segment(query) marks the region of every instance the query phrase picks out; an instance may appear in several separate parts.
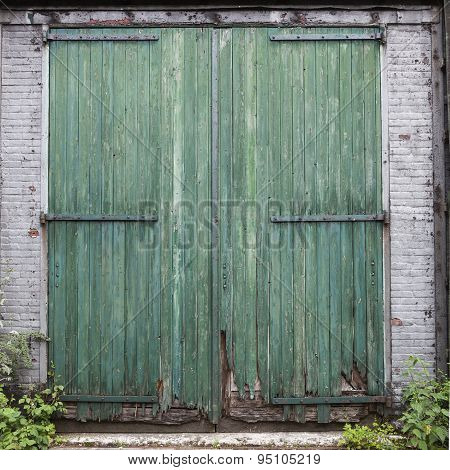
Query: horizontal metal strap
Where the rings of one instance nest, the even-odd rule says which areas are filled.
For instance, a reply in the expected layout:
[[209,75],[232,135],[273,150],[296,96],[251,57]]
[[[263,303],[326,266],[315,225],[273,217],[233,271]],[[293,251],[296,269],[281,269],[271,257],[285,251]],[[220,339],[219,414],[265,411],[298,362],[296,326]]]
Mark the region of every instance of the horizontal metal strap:
[[116,403],[158,403],[158,398],[155,396],[113,396],[91,395],[62,395],[60,399],[64,402],[93,402]]
[[55,41],[155,41],[159,40],[159,36],[155,34],[105,34],[101,35],[85,34],[69,34],[49,33],[45,39]]
[[354,404],[377,403],[388,403],[391,397],[383,396],[341,396],[327,397],[309,396],[307,397],[294,397],[284,398],[276,397],[272,399],[272,404],[283,405],[310,405],[333,404]]
[[360,214],[338,215],[305,215],[283,216],[271,216],[270,220],[274,223],[289,223],[310,222],[314,222],[318,223],[323,222],[355,222],[378,221],[385,221],[385,213],[380,213],[378,214]]
[[155,222],[159,219],[157,215],[95,215],[61,214],[41,214],[41,223],[45,223],[47,221],[71,221],[104,222]]
[[275,35],[270,35],[270,40],[273,41],[333,41],[358,40],[378,40],[382,38],[380,31],[375,33],[347,34],[297,34]]

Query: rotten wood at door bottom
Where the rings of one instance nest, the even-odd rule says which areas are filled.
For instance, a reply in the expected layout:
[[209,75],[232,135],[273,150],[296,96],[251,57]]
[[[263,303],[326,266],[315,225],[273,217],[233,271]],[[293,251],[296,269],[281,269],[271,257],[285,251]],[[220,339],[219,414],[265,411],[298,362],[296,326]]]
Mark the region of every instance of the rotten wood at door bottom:
[[[197,409],[181,408],[171,408],[163,413],[159,412],[153,416],[152,407],[147,405],[144,410],[143,405],[123,404],[122,407],[122,413],[111,421],[120,422],[143,422],[151,424],[158,424],[175,425],[201,421],[202,417],[201,413]],[[77,419],[77,403],[65,403],[66,412],[64,414],[64,418],[69,419]],[[93,416],[88,416],[87,420],[94,420]]]
[[[285,419],[283,407],[271,405],[264,402],[260,397],[250,400],[240,398],[237,393],[233,393],[225,417],[246,423],[269,422],[295,422],[295,419]],[[113,422],[131,422],[167,425],[179,425],[188,423],[199,422],[204,418],[197,409],[177,408],[172,408],[153,417],[151,407],[134,406],[130,404],[123,404],[121,416],[114,418]],[[366,405],[347,405],[343,406],[331,406],[330,423],[358,422],[368,415],[370,408]],[[305,422],[317,422],[317,406],[308,404],[305,408]],[[67,403],[64,418],[75,420],[77,415],[77,405]]]

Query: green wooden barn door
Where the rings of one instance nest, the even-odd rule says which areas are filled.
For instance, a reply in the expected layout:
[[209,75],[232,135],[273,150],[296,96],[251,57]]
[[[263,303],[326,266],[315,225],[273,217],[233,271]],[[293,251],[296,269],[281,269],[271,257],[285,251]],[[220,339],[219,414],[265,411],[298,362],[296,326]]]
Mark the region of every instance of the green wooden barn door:
[[50,359],[55,365],[55,381],[65,386],[66,401],[78,401],[78,418],[83,419],[107,419],[122,413],[122,402],[140,403],[139,412],[149,415],[174,403],[210,411],[211,352],[210,347],[210,225],[198,222],[210,219],[210,206],[199,203],[210,198],[210,31],[206,29],[104,29],[56,29],[50,31],[50,112],[48,237],[49,259],[49,309]]
[[[375,30],[329,29],[320,30],[249,28],[218,29],[163,29],[101,28],[50,30],[50,111],[48,236],[49,246],[49,302],[50,358],[55,364],[56,381],[65,385],[66,400],[77,400],[79,419],[108,419],[122,412],[123,402],[143,403],[142,413],[152,414],[175,404],[205,410],[215,422],[220,411],[219,329],[232,380],[241,394],[261,394],[267,402],[285,405],[286,418],[305,419],[304,397],[316,401],[339,398],[353,386],[359,395],[375,396],[383,394],[382,245],[379,47]],[[330,404],[323,401],[318,410],[318,421],[328,421]],[[307,41],[302,35],[335,35]]]
[[240,395],[260,393],[266,401],[285,405],[285,417],[305,420],[304,397],[308,396],[311,404],[324,403],[318,407],[318,421],[328,422],[330,409],[325,397],[339,397],[352,388],[357,395],[383,395],[383,312],[381,152],[379,50],[378,31],[355,29],[296,29],[237,28],[219,31],[219,111],[220,261],[218,265],[222,287],[220,291],[221,329],[226,337],[227,360]]

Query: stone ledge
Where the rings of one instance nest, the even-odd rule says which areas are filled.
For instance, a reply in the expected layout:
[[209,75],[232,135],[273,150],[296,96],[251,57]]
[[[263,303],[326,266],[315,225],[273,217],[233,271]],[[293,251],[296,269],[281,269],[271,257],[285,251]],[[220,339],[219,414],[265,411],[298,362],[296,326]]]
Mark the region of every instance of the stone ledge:
[[77,433],[59,434],[64,442],[56,448],[129,448],[202,449],[206,448],[219,449],[231,448],[236,449],[326,449],[337,448],[338,442],[342,436],[342,432],[336,431],[328,431],[324,432],[300,432],[266,433],[184,433],[162,434],[138,433]]

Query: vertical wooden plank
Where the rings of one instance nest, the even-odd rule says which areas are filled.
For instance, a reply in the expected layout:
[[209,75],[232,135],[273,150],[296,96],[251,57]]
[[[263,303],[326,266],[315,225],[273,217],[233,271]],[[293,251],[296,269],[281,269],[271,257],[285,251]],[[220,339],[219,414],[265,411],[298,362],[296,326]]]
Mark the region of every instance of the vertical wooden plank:
[[[114,111],[114,76],[115,46],[112,41],[104,41],[102,44],[102,90],[100,98],[102,105],[102,197],[102,214],[112,214],[114,203],[114,184],[113,173],[115,156],[114,152],[113,139],[115,123]],[[109,231],[110,226],[104,223],[105,230]]]
[[257,227],[258,232],[256,237],[257,249],[257,261],[256,268],[257,284],[256,313],[257,331],[258,375],[260,381],[262,397],[270,403],[269,388],[269,352],[268,348],[269,332],[269,272],[268,267],[270,262],[268,244],[269,223],[268,202],[268,190],[269,176],[268,171],[269,149],[268,145],[269,129],[269,111],[268,104],[269,92],[268,79],[269,45],[268,33],[266,28],[256,29],[256,101],[257,105],[256,116],[256,143],[257,147],[256,156],[256,198],[259,223]]
[[[101,325],[103,317],[101,294],[102,282],[101,278],[102,270],[102,223],[89,223],[89,270],[91,277],[89,298],[90,318],[90,326],[89,354],[91,361],[89,368],[90,394],[98,395],[102,393],[100,382],[101,370]],[[102,95],[102,44],[94,41],[91,45],[91,66],[90,75],[91,113],[89,175],[89,214],[101,214],[102,204],[102,106],[100,99]],[[100,415],[100,404],[91,404],[92,419],[98,419]]]
[[[79,44],[67,43],[67,62],[68,66],[67,81],[67,125],[66,129],[67,161],[67,177],[65,183],[66,201],[65,208],[68,213],[76,213],[78,209],[77,193],[78,189],[77,179],[72,175],[77,175],[78,167],[79,138],[78,140],[79,126],[78,121],[79,83],[78,76]],[[76,240],[77,224],[69,222],[66,226],[67,233],[66,244],[67,261],[66,274],[68,279],[66,294],[66,345],[67,377],[65,393],[76,393],[77,353],[77,272]]]
[[[128,125],[126,121],[127,117],[127,82],[127,60],[129,43],[116,41],[114,44],[114,86],[113,90],[114,108],[114,150],[113,154],[114,160],[114,186],[113,213],[117,214],[126,213],[128,209],[128,203],[130,192],[128,188],[127,161],[127,145],[129,138],[127,129]],[[119,30],[115,29],[111,32],[116,32]]]
[[[114,46],[112,42],[102,42],[102,91],[101,95],[102,109],[102,139],[101,143],[102,149],[102,183],[101,214],[109,214],[113,213],[114,181],[113,175],[114,155],[113,138],[114,128],[114,102],[113,92],[114,70]],[[113,296],[111,296],[111,289],[113,285],[113,224],[103,223],[101,227],[102,238],[101,245],[102,263],[101,267],[102,295],[101,347],[102,347],[100,358],[101,364],[101,375],[100,379],[101,389],[104,394],[111,395],[113,387],[112,378],[113,355],[112,354],[113,344],[112,344],[114,332],[112,328],[113,312]],[[111,415],[113,405],[104,403],[101,407],[101,419],[108,419]]]
[[[292,213],[293,158],[292,153],[292,125],[293,113],[292,78],[293,74],[292,65],[292,54],[297,44],[288,43],[280,43],[278,52],[281,60],[279,72],[280,77],[280,173],[278,177],[280,186],[279,195],[282,214]],[[293,228],[291,223],[280,227],[280,244],[279,248],[280,254],[281,309],[280,313],[281,321],[280,341],[282,388],[281,392],[283,396],[292,396],[293,360],[293,317],[292,313],[293,295],[293,267],[292,238]],[[290,407],[285,407],[285,417],[287,417]],[[291,29],[285,32],[290,33]]]
[[[145,158],[151,151],[149,144],[149,82],[149,49],[151,43],[138,42],[136,49],[136,101],[136,134],[137,138],[136,155],[136,180],[135,213],[146,214],[153,213],[149,203],[151,182],[149,175],[150,158]],[[137,278],[136,308],[138,312],[136,320],[136,389],[138,394],[149,394],[149,368],[148,364],[149,356],[148,340],[150,333],[150,325],[148,289],[150,268],[148,262],[149,256],[148,251],[149,237],[152,230],[151,224],[138,223],[136,227],[136,236],[137,268],[136,272]],[[144,404],[141,411],[145,412]]]
[[[142,172],[142,167],[138,171],[137,153],[137,123],[138,119],[137,110],[137,42],[125,42],[125,60],[124,64],[125,80],[125,106],[123,118],[125,132],[124,151],[124,158],[121,169],[123,179],[121,183],[125,185],[124,192],[126,199],[124,206],[124,213],[131,214],[139,212],[138,203],[138,172]],[[138,279],[137,275],[138,255],[137,249],[138,233],[138,224],[133,222],[124,223],[125,237],[125,360],[125,394],[136,395],[137,391],[136,385],[137,377],[137,325],[139,317],[142,313],[138,301]]]
[[209,418],[212,423],[217,423],[221,414],[222,404],[221,382],[222,376],[220,349],[221,343],[219,317],[220,316],[219,307],[220,296],[219,291],[219,278],[220,274],[219,267],[219,210],[217,206],[219,198],[219,117],[218,104],[219,106],[218,81],[219,81],[218,58],[219,35],[217,30],[213,30],[211,36],[211,117],[211,203],[210,207],[211,221],[211,285],[211,342],[210,346],[211,350],[211,390],[209,412]]
[[378,385],[378,373],[376,332],[377,294],[377,261],[376,257],[377,253],[377,223],[373,222],[366,222],[366,238],[365,242],[366,246],[366,284],[367,306],[366,317],[367,315],[367,375],[368,393],[373,395],[377,393]]
[[234,225],[233,242],[233,312],[234,316],[233,327],[233,336],[234,378],[240,394],[244,395],[246,365],[245,358],[245,335],[247,326],[245,324],[245,297],[246,293],[245,272],[245,237],[244,222],[246,171],[246,163],[245,147],[246,131],[244,118],[246,111],[246,91],[245,87],[246,73],[246,56],[245,29],[236,27],[233,31],[233,130],[233,184],[234,194],[237,204],[235,211],[234,220],[239,221]]
[[[48,224],[48,291],[48,323],[49,321],[48,331],[49,339],[54,338],[55,314],[55,297],[56,285],[55,266],[56,262],[55,243],[56,239],[55,234],[55,224]],[[48,349],[49,359],[48,363],[49,369],[54,366],[56,350],[54,340],[49,342]],[[56,378],[49,376],[49,383],[50,385],[58,383],[57,382]],[[71,382],[67,385],[71,386],[73,382]],[[73,377],[73,375],[69,375],[69,377]]]
[[[365,166],[364,143],[364,132],[362,127],[364,122],[364,70],[363,41],[352,41],[352,116],[353,138],[352,173],[352,213],[365,213]],[[354,223],[353,228],[354,287],[355,342],[354,351],[355,361],[359,370],[364,378],[366,374],[367,350],[366,296],[365,242],[365,223]]]
[[160,399],[162,410],[167,409],[172,400],[172,373],[171,369],[172,357],[172,247],[171,213],[172,207],[172,171],[173,165],[172,132],[173,89],[172,82],[173,74],[172,70],[173,48],[173,31],[165,28],[161,33],[161,45],[162,49],[161,60],[161,154],[164,159],[164,164],[161,170],[162,205],[161,212],[161,287],[162,291],[161,298],[161,387],[162,395]]
[[233,245],[232,241],[233,227],[233,209],[231,205],[234,199],[232,178],[233,138],[232,124],[233,120],[233,62],[232,51],[233,47],[232,34],[232,29],[219,29],[219,46],[218,50],[219,70],[219,151],[220,194],[219,213],[220,229],[220,264],[222,269],[221,302],[221,329],[226,335],[226,356],[228,365],[232,365],[233,337],[233,258]]
[[183,83],[184,41],[182,28],[173,31],[173,69],[174,79],[172,83],[174,96],[173,109],[173,188],[173,304],[172,370],[173,377],[172,381],[174,398],[182,400],[181,393],[181,372],[183,368],[182,359],[182,329],[184,313],[184,252],[183,247],[184,243],[183,210],[184,163],[183,146],[184,137],[183,122],[184,105],[183,100]]
[[[114,296],[113,303],[113,316],[111,324],[112,334],[112,393],[115,395],[124,395],[125,391],[125,331],[126,327],[125,322],[125,295]],[[113,266],[113,292],[125,292],[125,252],[126,248],[125,239],[125,223],[121,222],[113,222],[113,239],[112,246],[113,256],[112,260]],[[112,412],[115,415],[120,414],[122,410],[121,404],[114,404]]]
[[183,91],[185,103],[183,112],[184,128],[184,142],[183,161],[185,168],[184,178],[186,189],[183,194],[185,223],[184,240],[184,252],[185,300],[185,310],[184,327],[185,335],[183,355],[184,359],[183,376],[183,394],[185,402],[188,406],[195,406],[197,398],[197,377],[198,373],[197,366],[197,312],[198,308],[196,282],[198,265],[197,260],[197,245],[196,226],[198,222],[197,213],[197,167],[198,161],[196,136],[197,118],[197,88],[191,84],[196,83],[197,75],[197,44],[196,37],[197,33],[195,29],[186,29],[184,33],[184,70]]
[[[151,173],[152,151],[149,140],[150,118],[149,80],[150,52],[151,42],[138,42],[136,53],[137,68],[136,73],[136,92],[137,96],[136,111],[136,133],[137,137],[136,160],[136,198],[134,212],[148,214],[152,211],[150,194],[152,183]],[[150,327],[150,309],[149,300],[150,267],[149,263],[150,255],[149,237],[153,229],[152,224],[141,223],[137,225],[137,234],[136,238],[137,252],[136,281],[137,285],[136,297],[136,306],[138,310],[136,321],[136,389],[138,395],[146,395],[150,393],[149,349]]]
[[[77,304],[78,310],[78,394],[90,394],[89,372],[90,360],[89,350],[90,336],[90,291],[91,275],[89,261],[89,223],[83,222],[77,224],[77,246],[78,300]],[[91,123],[92,95],[90,91],[91,87],[91,44],[82,42],[79,47],[80,54],[78,75],[80,79],[79,92],[79,164],[77,176],[80,180],[78,195],[78,203],[81,210],[89,210],[89,185],[90,177],[89,173],[91,141]],[[87,403],[78,404],[78,419],[86,419],[89,415],[89,407]]]
[[244,296],[245,352],[245,383],[249,386],[250,398],[253,399],[257,375],[256,299],[256,205],[256,34],[255,29],[246,28],[244,35],[246,45],[245,52],[246,73],[245,78],[245,112],[244,116],[246,133],[245,140],[245,152],[242,156],[246,166],[244,187],[246,203],[244,207],[244,223],[245,285],[248,293]]
[[[339,94],[340,88],[339,65],[339,43],[329,41],[328,48],[328,63],[327,88],[329,115],[328,138],[329,193],[328,212],[334,214],[341,213],[340,200],[341,159],[340,150],[340,122],[341,118]],[[329,371],[329,393],[333,396],[339,396],[341,392],[341,302],[342,295],[341,272],[341,237],[340,229],[343,224],[331,223],[329,230],[329,247],[330,257],[329,276],[330,288],[329,326],[330,330],[329,335],[330,360]]]
[[[270,368],[270,397],[282,396],[281,332],[281,318],[282,314],[281,297],[281,284],[280,235],[281,227],[276,224],[270,224],[270,247],[271,251],[270,264],[270,324],[269,328],[270,334],[269,352]],[[279,204],[280,198],[280,147],[281,143],[280,122],[281,117],[280,90],[280,77],[281,57],[279,51],[279,44],[272,43],[268,45],[270,57],[268,75],[269,79],[269,167],[270,182],[269,191],[270,204],[269,215],[281,215],[281,209]],[[270,29],[266,32],[270,35]]]
[[[149,145],[152,157],[148,163],[148,177],[152,210],[160,216],[162,214],[162,223],[158,223],[149,228],[151,234],[149,242],[150,266],[148,288],[149,292],[151,323],[150,327],[151,331],[149,346],[149,368],[150,392],[156,394],[160,378],[162,374],[161,367],[161,309],[162,269],[163,263],[161,253],[162,243],[161,238],[162,224],[166,220],[164,214],[164,200],[162,196],[162,176],[163,166],[171,159],[170,155],[161,153],[162,139],[161,127],[162,123],[161,89],[162,79],[161,52],[162,47],[162,40],[149,44],[150,53],[149,84],[150,88],[149,95]],[[161,36],[160,30],[153,31]]]
[[57,106],[56,95],[57,91],[56,68],[57,58],[56,60],[58,43],[54,42],[49,44],[49,126],[49,146],[48,169],[49,175],[48,194],[49,202],[48,200],[49,211],[55,210],[54,206],[55,202],[55,193],[57,181],[57,173],[55,165],[54,156],[56,153],[55,131],[56,131],[56,112]]
[[[293,228],[293,303],[293,350],[294,360],[293,365],[294,371],[293,392],[294,396],[305,396],[305,375],[306,351],[305,344],[306,340],[305,331],[305,232],[303,224],[296,224]],[[293,158],[293,187],[292,191],[293,199],[292,214],[303,214],[307,210],[304,205],[305,189],[305,119],[304,64],[305,46],[301,43],[292,51],[293,95],[292,99],[293,117],[293,148],[292,152]],[[295,406],[295,419],[301,422],[305,422],[305,406]],[[301,31],[297,28],[294,32]]]
[[102,134],[102,105],[101,101],[102,93],[102,62],[103,58],[102,43],[95,41],[90,44],[90,59],[91,63],[90,72],[90,87],[89,91],[91,102],[90,113],[91,111],[90,121],[91,125],[90,130],[90,145],[89,174],[89,201],[88,214],[97,214],[101,213],[101,204],[103,196],[102,183],[102,173],[101,144],[103,139]]
[[[351,80],[352,74],[352,46],[350,42],[342,41],[339,45],[339,85],[340,107],[344,110],[340,115],[340,152],[341,156],[340,171],[340,202],[339,209],[342,214],[352,214],[352,189],[351,185],[352,179],[352,145],[353,133],[352,116],[353,112]],[[342,365],[342,372],[347,380],[351,380],[351,375],[353,364],[354,322],[353,287],[353,250],[352,246],[353,234],[352,224],[345,223],[341,225],[341,276],[342,281],[341,324],[342,343],[341,347]]]
[[[317,228],[317,277],[318,297],[317,301],[318,315],[317,319],[318,337],[318,364],[319,368],[318,375],[318,396],[328,396],[330,392],[329,384],[330,358],[329,346],[330,342],[330,298],[329,269],[330,255],[329,250],[330,228],[328,223],[318,223]],[[327,86],[328,76],[328,41],[318,41],[316,45],[316,95],[317,117],[317,129],[316,133],[317,145],[317,214],[326,214],[329,209],[329,187],[328,160],[329,150],[328,145],[329,107]],[[330,405],[319,405],[318,410],[318,423],[329,422]]]
[[[317,227],[317,266],[318,310],[317,314],[318,358],[318,392],[319,396],[329,396],[330,392],[329,380],[330,370],[330,353],[329,349],[330,341],[330,282],[329,278],[330,254],[329,250],[330,236],[330,229],[329,225],[320,223]],[[325,423],[329,422],[330,405],[318,405],[318,423]],[[320,180],[322,175],[320,169],[318,171],[318,191],[321,186]],[[327,151],[324,155],[328,155]]]
[[[375,84],[374,43],[366,42],[363,47],[364,76],[364,142],[365,164],[365,208],[367,212],[374,213],[377,208],[377,190],[376,177],[377,171],[376,167],[377,161],[374,151],[375,141]],[[366,285],[367,307],[366,313],[367,321],[367,371],[368,393],[374,395],[377,391],[377,348],[375,334],[377,292],[376,265],[376,246],[377,224],[369,222],[365,224],[366,248]]]
[[[113,265],[113,229],[112,224],[103,224],[101,228],[101,249],[100,254],[102,261],[100,266],[101,270],[101,303],[102,317],[100,337],[100,343],[101,347],[100,356],[101,367],[100,384],[101,393],[107,395],[112,395],[113,391],[113,338],[116,333],[113,330],[113,299],[111,295],[111,291],[113,286],[113,272],[115,268]],[[100,419],[109,419],[112,412],[112,405],[107,403],[102,403],[100,409]]]
[[[382,224],[378,224],[377,227],[376,246],[377,244],[376,257],[377,298],[376,307],[375,335],[377,346],[377,352],[378,394],[385,394],[385,369],[384,364],[385,356],[384,343],[385,345],[384,307],[384,298],[383,287],[384,279],[383,256],[383,236],[384,228]],[[375,43],[374,50],[375,88],[374,133],[374,158],[376,161],[376,210],[379,214],[383,209],[382,164],[382,130],[381,107],[381,75],[380,70],[381,66],[380,61],[381,45]]]
[[[210,106],[210,87],[211,67],[210,30],[206,28],[198,29],[198,41],[197,58],[198,62],[197,77],[197,103],[198,123],[197,128],[198,168],[198,197],[199,205],[202,209],[201,218],[205,221],[211,221],[210,200],[211,195],[210,162],[211,155],[210,146],[210,121],[211,117]],[[199,287],[198,298],[199,309],[198,314],[198,391],[199,395],[197,403],[199,407],[208,410],[210,405],[211,383],[211,317],[211,295],[209,282],[211,261],[210,256],[211,231],[210,227],[200,222],[197,226],[197,234],[199,242],[198,255],[198,265],[197,282]]]
[[[123,292],[123,295],[114,296],[113,305],[112,333],[114,338],[112,344],[112,387],[114,395],[123,395],[125,391],[125,339],[126,335],[125,312],[125,268],[126,233],[125,222],[113,222],[113,229],[113,292]],[[127,197],[126,190],[127,186],[126,163],[126,132],[124,128],[126,112],[126,85],[125,81],[126,77],[126,44],[118,42],[114,44],[114,80],[113,84],[114,112],[113,156],[114,188],[113,213],[120,214],[126,212],[127,204]],[[113,414],[121,414],[122,404],[113,404]]]
[[[318,390],[318,354],[317,331],[317,298],[318,294],[317,285],[317,224],[305,224],[305,272],[306,342],[306,393],[317,394]],[[317,210],[316,201],[317,172],[316,159],[316,138],[317,126],[316,103],[316,43],[305,43],[304,67],[305,97],[305,191],[304,195],[306,214],[315,214]]]

